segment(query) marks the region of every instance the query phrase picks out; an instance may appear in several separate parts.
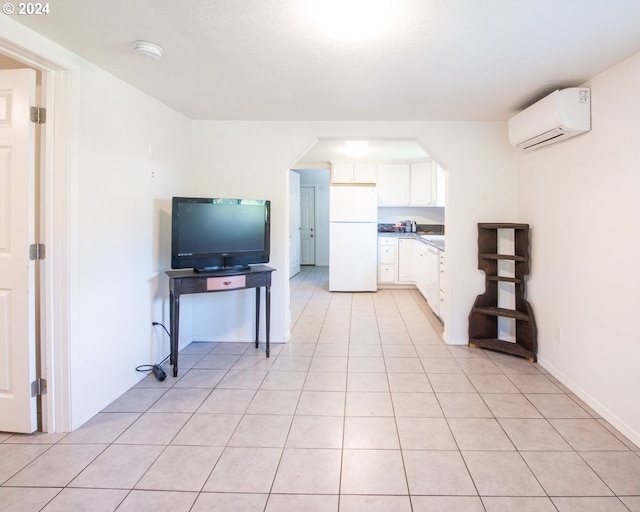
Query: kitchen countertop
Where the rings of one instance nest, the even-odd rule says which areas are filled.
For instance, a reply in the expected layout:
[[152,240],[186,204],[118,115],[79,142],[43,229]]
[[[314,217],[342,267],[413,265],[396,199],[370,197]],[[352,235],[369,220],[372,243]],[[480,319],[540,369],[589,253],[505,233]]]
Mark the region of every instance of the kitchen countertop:
[[408,238],[412,238],[422,243],[433,246],[442,251],[445,251],[445,240],[444,235],[430,235],[418,233],[392,232],[378,232],[379,237]]

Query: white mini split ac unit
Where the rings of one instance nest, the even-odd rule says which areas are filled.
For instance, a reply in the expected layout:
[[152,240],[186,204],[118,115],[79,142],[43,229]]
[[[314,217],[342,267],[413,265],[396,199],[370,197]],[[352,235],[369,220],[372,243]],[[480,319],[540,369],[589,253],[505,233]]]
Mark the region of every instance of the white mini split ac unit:
[[591,130],[590,101],[590,88],[568,88],[555,91],[511,118],[508,123],[509,139],[512,145],[522,149],[536,149],[557,142],[562,141]]

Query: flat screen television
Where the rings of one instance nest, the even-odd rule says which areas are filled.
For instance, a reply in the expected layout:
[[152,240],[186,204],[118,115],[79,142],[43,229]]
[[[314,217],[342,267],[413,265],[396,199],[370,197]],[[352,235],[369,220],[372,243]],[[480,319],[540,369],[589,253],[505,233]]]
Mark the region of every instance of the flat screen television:
[[171,265],[173,269],[193,268],[197,272],[217,270],[247,268],[250,264],[267,263],[270,257],[270,200],[218,198],[173,197],[172,202],[172,222]]

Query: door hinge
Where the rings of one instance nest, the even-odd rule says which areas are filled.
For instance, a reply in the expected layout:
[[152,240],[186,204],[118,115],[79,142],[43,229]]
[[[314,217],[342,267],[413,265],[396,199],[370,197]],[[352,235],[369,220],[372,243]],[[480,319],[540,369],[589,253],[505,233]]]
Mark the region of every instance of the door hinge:
[[45,124],[46,120],[46,108],[42,107],[30,107],[30,119],[32,123],[39,124]]
[[29,248],[29,256],[30,260],[45,260],[45,244],[38,243],[36,244],[31,244]]
[[46,394],[47,390],[47,381],[42,378],[38,378],[31,383],[31,396],[34,397]]

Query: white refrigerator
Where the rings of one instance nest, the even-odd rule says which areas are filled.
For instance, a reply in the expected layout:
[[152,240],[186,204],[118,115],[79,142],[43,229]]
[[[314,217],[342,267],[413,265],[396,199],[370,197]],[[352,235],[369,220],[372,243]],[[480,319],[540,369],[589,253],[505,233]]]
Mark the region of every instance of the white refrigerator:
[[377,192],[375,187],[367,186],[344,185],[330,187],[330,247],[329,270],[329,290],[347,292],[377,291]]

